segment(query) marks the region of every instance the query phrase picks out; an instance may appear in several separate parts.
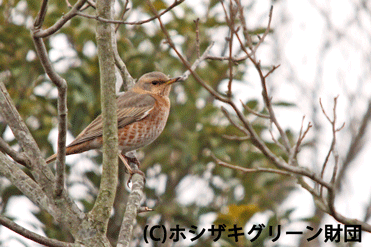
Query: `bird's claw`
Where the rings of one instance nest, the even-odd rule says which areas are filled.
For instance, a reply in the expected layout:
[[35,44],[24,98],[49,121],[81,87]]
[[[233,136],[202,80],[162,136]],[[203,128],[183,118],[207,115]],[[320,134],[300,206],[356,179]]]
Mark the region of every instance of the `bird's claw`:
[[134,169],[129,169],[131,170],[128,170],[129,175],[130,173],[129,178],[127,182],[127,186],[129,187],[129,184],[131,180],[133,175],[136,173],[142,176],[144,180],[144,184],[146,181],[146,180],[144,172],[140,171],[142,170],[137,169],[133,170]]

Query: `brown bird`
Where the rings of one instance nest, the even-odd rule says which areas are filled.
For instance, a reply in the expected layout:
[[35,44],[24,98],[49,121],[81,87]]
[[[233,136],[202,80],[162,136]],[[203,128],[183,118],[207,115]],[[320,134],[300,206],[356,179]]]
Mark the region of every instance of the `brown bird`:
[[[168,118],[170,107],[169,92],[170,94],[171,84],[178,81],[180,77],[170,79],[164,74],[160,72],[151,72],[141,76],[132,89],[118,96],[117,101],[118,135],[118,141],[119,151],[123,153],[129,152],[145,146],[151,143],[160,135],[164,128]],[[81,153],[93,149],[102,149],[103,143],[102,114],[95,119],[76,137],[76,139],[66,147],[66,155]],[[46,162],[49,163],[55,160],[57,155],[55,154],[46,159]],[[126,166],[126,161],[120,156]]]

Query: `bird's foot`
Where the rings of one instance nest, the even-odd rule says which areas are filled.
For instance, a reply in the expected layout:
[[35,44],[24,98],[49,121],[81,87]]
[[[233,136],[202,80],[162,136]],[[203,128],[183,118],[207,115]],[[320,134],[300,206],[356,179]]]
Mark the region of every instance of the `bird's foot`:
[[129,165],[128,161],[132,163],[135,163],[139,168],[139,162],[134,156],[134,158],[119,154],[119,156],[121,160],[124,164],[127,169],[127,171],[130,175],[127,183],[128,187],[133,175],[136,173],[142,176],[144,180],[144,184],[146,180],[145,178],[145,174],[142,171],[138,169],[134,169]]
[[131,157],[124,155],[123,155],[125,158],[129,163],[133,163],[137,165],[139,167],[140,167],[140,163],[139,161],[135,156]]
[[142,176],[145,184],[146,180],[146,178],[144,172],[138,169],[131,169],[129,172],[130,176],[129,174],[129,178],[127,182],[127,186],[129,187],[129,183],[130,183],[134,174],[136,173]]

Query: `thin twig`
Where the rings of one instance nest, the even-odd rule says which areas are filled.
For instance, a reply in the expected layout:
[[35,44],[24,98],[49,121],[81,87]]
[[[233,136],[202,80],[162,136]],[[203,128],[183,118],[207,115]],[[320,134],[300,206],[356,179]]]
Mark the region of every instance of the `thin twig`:
[[241,103],[245,110],[249,112],[250,113],[251,113],[256,116],[259,117],[267,119],[270,119],[270,116],[268,115],[259,113],[255,111],[250,108],[240,100]]
[[[136,25],[141,25],[145,23],[147,23],[156,19],[157,17],[155,16],[145,20],[140,21],[136,21],[132,22],[119,20],[114,20],[103,18],[99,16],[86,14],[79,11],[75,14],[86,18],[92,19],[96,19],[95,20],[107,23],[117,24]],[[175,0],[173,4],[172,4],[166,9],[159,14],[161,16],[180,4],[186,0]]]
[[86,0],[78,0],[75,5],[71,8],[69,12],[64,15],[52,26],[44,30],[40,29],[41,28],[41,24],[38,17],[37,21],[34,26],[33,36],[37,38],[44,38],[49,36],[60,30],[66,22],[73,18],[82,7],[85,4]]
[[199,23],[200,19],[198,17],[195,21],[194,19],[195,26],[196,40],[196,46],[197,58],[200,58],[200,45],[199,30]]
[[241,23],[243,31],[244,39],[245,37],[247,48],[248,46],[251,51],[253,49],[253,45],[252,40],[247,27],[245,18],[244,13],[244,9],[241,4],[241,1],[239,0],[235,0],[235,2],[238,8],[239,14],[240,23]]
[[211,60],[225,61],[229,61],[232,60],[234,64],[235,63],[238,63],[244,61],[249,58],[246,54],[246,56],[238,57],[240,58],[235,57],[229,58],[231,57],[214,56],[213,56],[210,55],[206,57],[206,59]]
[[[330,146],[329,150],[325,158],[325,160],[322,166],[321,174],[321,178],[323,178],[325,170],[329,160],[330,155],[333,154],[335,161],[335,162],[331,179],[331,184],[335,185],[338,166],[338,162],[339,158],[338,154],[336,150],[336,133],[342,129],[344,127],[345,123],[339,128],[336,128],[336,124],[337,116],[336,112],[337,102],[338,96],[334,98],[333,115],[333,119],[332,121],[326,112],[322,104],[321,99],[319,100],[322,111],[330,123],[332,127],[332,136],[333,136],[331,145]],[[320,195],[322,195],[323,189],[321,186]]]
[[[125,3],[125,4],[123,8],[123,10],[121,14],[119,19],[122,20],[123,20],[123,19],[125,15],[129,9],[127,6],[128,6],[129,2],[129,0],[126,0]],[[120,24],[117,24],[115,28],[115,32],[116,34],[120,26]]]
[[[248,57],[255,67],[259,75],[262,87],[262,93],[263,99],[269,113],[270,118],[271,120],[277,128],[281,136],[283,144],[286,150],[286,152],[290,153],[290,149],[291,149],[288,138],[286,134],[280,125],[277,119],[276,118],[275,113],[272,106],[271,99],[268,94],[268,92],[266,82],[266,77],[274,71],[278,66],[274,66],[272,70],[265,75],[263,75],[260,62],[256,60],[255,55],[256,49],[256,45],[251,53],[249,53],[244,46],[238,34],[236,32],[236,36],[239,41],[240,45],[242,49]],[[258,44],[262,43],[269,32],[272,15],[273,9],[273,5],[270,10],[268,26],[265,33],[264,34],[261,38]]]
[[[196,69],[200,64],[202,62],[207,59],[209,53],[211,49],[214,44],[214,42],[212,42],[205,50],[203,54],[197,59],[195,61],[192,65],[191,68],[192,71]],[[182,76],[180,80],[180,81],[184,81],[188,78],[191,73],[190,69],[189,71],[188,69]]]
[[290,155],[290,158],[289,163],[294,164],[294,162],[292,162],[292,159],[296,159],[298,152],[299,154],[301,144],[307,134],[312,126],[311,122],[309,122],[306,129],[303,134],[303,130],[304,124],[305,116],[303,116],[300,130],[298,138],[294,148],[293,151],[292,155]]
[[231,117],[228,111],[222,106],[221,109],[224,115],[226,116],[230,123],[246,135],[248,136],[249,134],[246,130],[246,129],[241,126],[234,121]]
[[229,77],[228,84],[227,89],[228,87],[227,93],[227,97],[231,97],[232,95],[232,84],[234,76],[233,71],[233,66],[234,64],[232,59],[233,57],[233,42],[234,36],[236,32],[235,27],[235,18],[237,10],[233,7],[232,1],[230,0],[229,9],[229,19],[224,6],[223,1],[221,2],[224,10],[225,12],[225,16],[226,22],[229,28],[230,36],[228,37],[229,53],[229,58],[228,62],[229,68]]
[[[328,189],[332,186],[314,173],[303,167],[296,167],[287,165],[282,159],[273,154],[261,139],[255,131],[250,123],[247,121],[242,113],[234,103],[234,102],[227,98],[222,96],[212,88],[192,69],[190,64],[183,56],[178,50],[175,46],[167,30],[163,24],[155,9],[150,1],[147,1],[152,11],[157,17],[161,28],[164,34],[169,45],[174,51],[185,66],[190,72],[196,81],[202,85],[208,92],[218,100],[225,103],[229,104],[233,109],[244,126],[251,136],[251,140],[254,145],[274,164],[279,168],[300,176],[304,176],[309,178],[312,180],[321,184]],[[265,78],[264,77],[261,73],[261,77]]]
[[268,128],[268,129],[272,139],[275,144],[283,151],[285,151],[286,150],[284,146],[274,137],[272,129],[272,122],[271,120]]
[[231,164],[223,161],[218,158],[212,153],[210,153],[210,156],[215,160],[217,164],[228,168],[246,173],[254,173],[265,172],[278,174],[283,175],[292,176],[292,174],[288,172],[281,170],[274,169],[270,168],[260,168],[262,167],[254,168],[247,168]]
[[371,118],[371,101],[369,101],[368,104],[367,108],[362,118],[361,123],[357,131],[356,135],[353,135],[352,139],[345,156],[344,161],[342,161],[342,165],[339,171],[338,178],[336,182],[336,187],[337,189],[341,189],[340,187],[342,179],[346,173],[349,167],[349,165],[357,156],[366,145],[363,145],[364,141]]
[[279,67],[280,67],[280,64],[276,66],[272,66],[274,67],[263,77],[266,78],[272,73]]
[[226,103],[230,100],[226,98],[221,95],[217,92],[204,81],[200,78],[198,74],[194,72],[191,65],[183,56],[178,50],[175,46],[167,30],[163,24],[160,17],[151,2],[147,0],[147,2],[153,12],[158,20],[161,28],[163,32],[166,37],[167,42],[169,45],[174,51],[192,75],[203,87],[217,99],[221,101]]
[[229,140],[233,140],[244,141],[251,139],[250,138],[249,134],[248,136],[244,136],[228,135],[224,135],[223,133],[222,137]]
[[273,4],[270,9],[269,14],[268,24],[266,29],[263,35],[259,40],[257,44],[253,47],[251,55],[255,57],[256,52],[259,47],[265,39],[265,37],[269,34],[270,30],[271,23],[272,19],[273,9]]

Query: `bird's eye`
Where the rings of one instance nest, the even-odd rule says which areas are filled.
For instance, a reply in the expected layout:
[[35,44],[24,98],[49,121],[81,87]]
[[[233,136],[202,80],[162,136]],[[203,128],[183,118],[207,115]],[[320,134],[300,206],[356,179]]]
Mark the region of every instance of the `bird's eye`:
[[152,85],[158,85],[159,83],[159,81],[152,81],[152,83],[151,81]]

